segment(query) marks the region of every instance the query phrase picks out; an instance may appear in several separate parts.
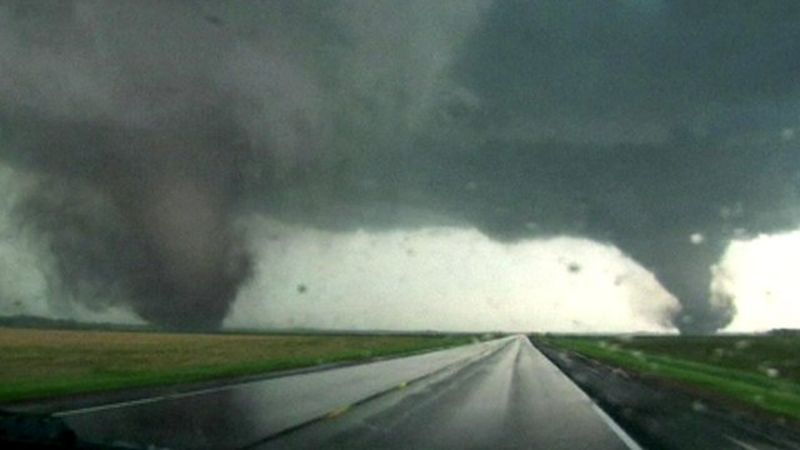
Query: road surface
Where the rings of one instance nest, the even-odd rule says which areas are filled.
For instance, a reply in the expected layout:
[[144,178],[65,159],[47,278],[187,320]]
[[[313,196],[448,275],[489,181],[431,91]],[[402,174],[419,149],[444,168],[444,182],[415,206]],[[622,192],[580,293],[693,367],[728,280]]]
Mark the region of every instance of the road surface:
[[57,412],[82,440],[114,444],[196,449],[371,448],[474,448],[619,449],[638,448],[637,444],[523,336],[519,336],[420,355],[328,370],[299,374],[192,392]]

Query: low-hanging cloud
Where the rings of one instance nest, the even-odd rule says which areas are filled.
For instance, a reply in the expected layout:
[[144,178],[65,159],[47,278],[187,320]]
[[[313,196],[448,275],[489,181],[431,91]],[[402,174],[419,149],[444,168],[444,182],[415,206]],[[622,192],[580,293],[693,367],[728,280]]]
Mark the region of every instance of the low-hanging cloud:
[[497,0],[490,2],[367,1],[234,3],[203,2],[76,1],[7,1],[0,3],[0,160],[12,170],[34,176],[10,212],[17,224],[41,240],[59,281],[57,295],[96,309],[124,305],[146,320],[172,327],[215,327],[223,321],[238,291],[254,270],[253,249],[239,218],[265,214],[295,224],[333,230],[415,229],[439,225],[475,228],[498,242],[569,234],[612,244],[647,268],[683,305],[675,324],[685,331],[712,331],[727,324],[735,313],[729,301],[710,299],[711,268],[733,237],[797,227],[799,199],[796,143],[798,93],[794,63],[800,56],[795,25],[800,9],[791,1],[758,6],[746,1],[621,2],[601,7],[591,2]]
[[[511,330],[524,331],[617,332],[675,332],[672,318],[680,311],[679,303],[665,291],[649,273],[614,248],[584,239],[560,238],[502,243],[491,239],[471,227],[426,227],[413,230],[353,231],[329,231],[283,224],[272,220],[257,219],[247,221],[251,245],[257,256],[253,277],[243,288],[226,321],[227,326],[236,328],[402,330],[481,331]],[[586,261],[577,271],[566,270],[576,260]]]

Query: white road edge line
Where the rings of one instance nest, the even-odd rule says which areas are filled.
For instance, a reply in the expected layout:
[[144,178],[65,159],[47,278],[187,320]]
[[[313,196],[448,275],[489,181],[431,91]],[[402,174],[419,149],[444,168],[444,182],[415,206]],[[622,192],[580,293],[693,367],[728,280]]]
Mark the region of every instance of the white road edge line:
[[592,402],[592,406],[595,411],[601,418],[629,449],[634,450],[642,450],[642,447],[632,438],[609,416],[599,406]]
[[124,407],[152,403],[172,399],[188,397],[221,391],[234,389],[242,385],[240,383],[218,387],[179,393],[170,394],[127,401],[105,404],[89,407],[60,411],[52,414],[53,416],[60,417],[83,414],[98,411],[116,409]]
[[733,443],[746,450],[760,450],[756,447],[747,443],[730,436],[726,434],[727,435],[723,435],[725,438]]
[[[593,409],[606,424],[630,450],[644,450],[641,446],[601,408],[595,403],[593,399],[578,386],[557,366],[551,362],[550,362],[562,376],[578,390],[590,403]],[[536,352],[541,353],[533,344],[527,336],[523,335],[518,335],[533,348]]]

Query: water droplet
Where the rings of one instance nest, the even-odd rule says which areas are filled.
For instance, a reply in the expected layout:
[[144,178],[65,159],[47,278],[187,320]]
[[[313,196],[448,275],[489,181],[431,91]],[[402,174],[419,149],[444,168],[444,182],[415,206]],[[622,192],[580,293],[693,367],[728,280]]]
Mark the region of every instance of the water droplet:
[[702,244],[705,240],[705,236],[701,233],[694,233],[692,234],[691,234],[689,239],[692,244],[697,245]]
[[700,401],[696,400],[692,403],[692,407],[693,411],[698,412],[705,412],[707,409],[706,405]]

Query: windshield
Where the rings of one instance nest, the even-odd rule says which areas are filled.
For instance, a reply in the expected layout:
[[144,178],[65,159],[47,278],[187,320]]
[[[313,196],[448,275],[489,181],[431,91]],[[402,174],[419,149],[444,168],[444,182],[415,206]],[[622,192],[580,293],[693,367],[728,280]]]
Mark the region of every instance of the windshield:
[[[0,314],[5,325],[197,332],[344,332],[525,333],[745,335],[800,328],[797,269],[800,259],[800,4],[793,1],[619,0],[614,2],[493,0],[433,1],[33,1],[0,2]],[[796,369],[792,351],[737,367],[771,379]],[[694,362],[717,364],[728,346],[692,343]],[[626,343],[626,352],[658,352],[661,347]],[[545,344],[585,352],[577,341]],[[751,345],[730,343],[733,353]],[[13,342],[31,342],[38,332]],[[110,358],[125,351],[113,346]]]

